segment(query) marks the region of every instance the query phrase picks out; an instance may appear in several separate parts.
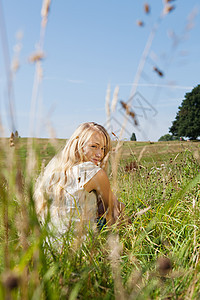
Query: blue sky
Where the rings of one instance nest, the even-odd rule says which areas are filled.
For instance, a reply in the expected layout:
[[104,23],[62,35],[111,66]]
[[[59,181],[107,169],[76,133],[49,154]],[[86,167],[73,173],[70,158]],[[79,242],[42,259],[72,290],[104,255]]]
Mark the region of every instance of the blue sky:
[[[19,69],[13,77],[13,95],[15,126],[21,137],[31,136],[48,137],[53,133],[60,138],[69,138],[77,126],[82,122],[95,121],[103,125],[108,126],[105,108],[105,101],[108,85],[110,85],[110,106],[115,88],[119,85],[118,101],[115,112],[111,112],[110,130],[119,136],[121,126],[124,122],[124,113],[119,100],[129,103],[132,110],[136,115],[139,126],[135,126],[133,120],[129,118],[122,139],[129,139],[132,132],[136,133],[137,140],[148,140],[157,141],[161,135],[167,134],[186,92],[190,92],[192,88],[199,84],[200,72],[200,45],[199,41],[200,25],[200,7],[199,0],[180,0],[169,2],[176,7],[160,21],[159,17],[164,7],[163,1],[147,1],[150,7],[150,14],[144,13],[144,1],[101,0],[69,1],[65,0],[51,1],[50,10],[44,40],[44,47],[45,59],[41,62],[43,77],[42,81],[38,88],[37,98],[32,96],[34,82],[35,64],[30,63],[28,59],[35,51],[40,38],[41,14],[42,1],[24,0],[15,1],[7,0],[0,0],[5,23],[1,23],[0,78],[0,115],[4,128],[5,135],[9,135],[12,129],[8,106],[4,50],[8,47],[10,62],[16,54],[18,42],[16,38],[18,31],[23,33],[19,55]],[[152,41],[148,43],[149,48],[145,60],[141,59],[150,34],[157,23]],[[160,76],[153,70],[156,66],[165,76]],[[31,102],[35,98],[35,111],[33,112]],[[138,19],[145,23],[142,27],[137,25]],[[137,68],[144,62],[139,75]],[[5,36],[5,31],[7,36],[7,46]],[[133,96],[132,102],[128,100]]]

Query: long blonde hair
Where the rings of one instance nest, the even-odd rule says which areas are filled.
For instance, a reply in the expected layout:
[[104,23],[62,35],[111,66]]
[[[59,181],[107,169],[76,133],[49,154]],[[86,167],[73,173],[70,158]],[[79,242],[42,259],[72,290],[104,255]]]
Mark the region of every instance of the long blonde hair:
[[84,162],[84,154],[83,149],[84,147],[90,139],[94,132],[98,132],[103,136],[104,140],[104,156],[100,163],[100,167],[106,170],[108,158],[111,147],[111,142],[110,137],[108,133],[104,127],[94,122],[88,122],[80,125],[75,131],[67,142],[63,150],[54,157],[49,163],[44,170],[44,172],[40,174],[35,185],[35,191],[34,196],[37,214],[43,215],[47,206],[48,199],[53,198],[57,201],[61,201],[63,193],[63,184],[66,184],[68,180],[67,175],[70,170],[74,165]]

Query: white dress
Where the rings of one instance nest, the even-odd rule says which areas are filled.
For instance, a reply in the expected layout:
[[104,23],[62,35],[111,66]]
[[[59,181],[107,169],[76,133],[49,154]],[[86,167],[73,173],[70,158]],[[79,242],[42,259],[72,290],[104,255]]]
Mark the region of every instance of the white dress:
[[96,227],[97,207],[97,201],[95,193],[93,192],[88,193],[84,188],[84,185],[101,169],[92,162],[86,162],[73,166],[69,173],[67,173],[67,183],[62,185],[63,190],[64,194],[64,199],[61,204],[53,198],[50,207],[51,225],[56,231],[58,233],[62,235],[67,231],[71,222],[75,222],[75,227],[79,224],[82,226],[87,225],[93,228]]

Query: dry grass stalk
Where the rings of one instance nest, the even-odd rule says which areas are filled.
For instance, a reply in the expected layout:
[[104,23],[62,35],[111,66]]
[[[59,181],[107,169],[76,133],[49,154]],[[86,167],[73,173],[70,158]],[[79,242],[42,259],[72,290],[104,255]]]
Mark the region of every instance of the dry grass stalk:
[[144,283],[142,283],[142,272],[137,270],[133,270],[129,278],[128,283],[129,289],[131,289],[132,290],[130,295],[129,298],[130,299],[137,299],[138,293],[139,295],[140,289],[141,291],[144,285]]
[[7,98],[10,116],[10,121],[12,130],[16,128],[15,111],[15,107],[14,94],[13,89],[14,91],[13,82],[13,76],[11,67],[11,63],[9,54],[9,50],[7,34],[6,25],[4,18],[3,9],[2,5],[0,0],[0,33],[2,40],[3,60],[6,75],[7,93]]
[[186,32],[190,30],[194,27],[194,21],[198,13],[199,13],[198,8],[194,8],[190,14],[189,14],[188,18],[188,22],[187,22],[185,30]]
[[110,133],[117,139],[115,140],[118,140],[118,136],[113,132]]
[[1,118],[0,116],[0,134],[1,140],[2,142],[2,138],[4,135],[4,130]]
[[16,227],[17,227],[20,244],[26,252],[29,246],[28,238],[30,234],[29,214],[28,211],[29,200],[25,196],[25,180],[23,176],[21,167],[19,163],[16,167],[17,168],[17,172],[15,180],[15,195],[17,196],[17,200],[19,205],[19,210],[15,218]]
[[113,94],[113,98],[111,104],[111,111],[114,112],[115,112],[116,107],[118,99],[119,90],[119,86],[116,86],[116,87]]
[[3,217],[4,233],[4,257],[5,265],[6,269],[8,269],[10,264],[10,259],[8,243],[9,245],[9,225],[8,208],[8,199],[4,199],[3,208]]
[[47,22],[48,18],[48,16],[50,8],[51,0],[44,0],[43,3],[41,11],[42,21],[41,25],[43,26],[41,27],[46,27]]
[[141,151],[138,158],[138,163],[139,163],[143,155],[143,154],[145,151],[147,147],[145,146],[144,146]]
[[120,267],[120,263],[121,259],[120,254],[123,248],[119,241],[119,236],[117,235],[110,235],[108,239],[108,244],[110,251],[109,257],[111,264],[111,265],[114,281],[115,299],[118,300],[123,300],[127,299],[123,286],[121,277],[120,272],[121,268]]
[[115,149],[112,154],[111,158],[112,172],[113,175],[112,186],[114,193],[116,193],[116,195],[118,191],[117,174],[118,170],[119,162],[121,156],[123,141],[119,141],[119,139]]
[[175,1],[176,0],[164,0],[165,3],[167,3]]
[[[29,59],[31,62],[35,63],[35,73],[33,86],[31,103],[30,120],[30,135],[32,136],[33,134],[34,122],[36,112],[37,96],[38,98],[39,87],[41,83],[42,77],[42,72],[41,61],[44,57],[43,47],[45,34],[46,25],[47,23],[50,6],[51,1],[49,0],[44,0],[41,12],[42,20],[41,24],[40,39],[38,49],[35,54],[31,55]],[[34,170],[36,163],[35,152],[34,154],[33,147],[33,140],[29,139],[28,138],[28,143],[27,148],[28,152],[27,163],[27,172],[29,176],[29,180],[34,176],[35,170]]]
[[13,73],[16,73],[18,70],[20,66],[20,64],[18,58],[14,58],[12,62],[11,68]]
[[[140,60],[136,74],[133,83],[131,92],[129,100],[130,99],[132,99],[135,94],[139,80],[141,76],[145,63],[146,60],[149,53],[150,49],[151,46],[156,33],[160,22],[162,18],[158,18],[160,19],[156,22],[151,31],[149,37],[147,41],[143,52]],[[121,140],[122,137],[128,121],[128,114],[125,115],[124,120],[122,127],[121,128],[119,139]],[[131,105],[131,101],[130,100],[129,105]]]
[[14,47],[14,55],[11,66],[11,70],[12,74],[16,73],[18,70],[20,66],[19,57],[22,47],[22,45],[21,41],[23,37],[23,36],[22,32],[18,32],[16,35],[17,43]]
[[163,12],[164,17],[166,15],[175,9],[175,6],[166,4],[164,7]]
[[[19,210],[18,211],[15,216],[15,222],[18,233],[19,240],[22,247],[25,251],[27,250],[29,245],[28,240],[30,224],[29,223],[29,217],[27,207],[29,205],[26,198],[25,187],[25,181],[23,175],[22,166],[18,156],[19,154],[18,131],[15,131],[15,134],[12,132],[11,136],[15,142],[15,148],[10,150],[7,155],[7,160],[9,163],[8,168],[11,175],[7,178],[8,186],[8,191],[9,195],[8,200],[13,199],[13,195],[15,195]],[[14,184],[13,182],[12,175],[14,172]]]
[[13,132],[12,132],[9,140],[10,144],[10,147],[14,147],[15,145],[14,140],[15,142],[15,136]]
[[137,216],[140,216],[147,212],[147,211],[151,209],[151,206],[146,207],[148,208],[143,209],[138,212],[137,212],[133,215]]
[[36,167],[37,163],[36,154],[33,148],[33,141],[30,137],[30,142],[29,140],[27,147],[28,151],[27,160],[27,167],[26,165],[27,173],[27,178],[26,176],[27,183],[30,183],[32,179],[33,178],[34,178],[36,171]]
[[105,103],[105,107],[106,115],[107,123],[108,131],[111,127],[110,120],[111,116],[110,109],[110,97],[111,93],[110,84],[108,84],[107,90],[106,92]]
[[125,110],[127,115],[131,117],[134,121],[134,123],[137,127],[138,123],[136,118],[136,114],[132,111],[130,110],[130,106],[126,103],[124,101],[120,101],[120,102],[122,106]]
[[153,67],[153,70],[161,77],[165,76],[164,75],[164,73],[156,67]]
[[116,149],[113,149],[111,157],[111,162],[113,178],[112,183],[113,192],[117,194],[118,190],[117,175],[118,170],[118,166],[121,155],[123,142],[118,140],[118,138],[114,132],[112,132],[112,135],[116,138],[118,142],[115,148]]
[[[46,118],[46,120],[45,124],[50,137],[50,143],[56,148],[58,145],[58,139],[56,137],[56,132],[51,123],[51,120],[50,113],[49,113]],[[40,129],[38,126],[38,131],[39,133]]]
[[109,83],[107,89],[106,93],[105,102],[105,106],[106,114],[107,118],[110,118],[110,98],[111,92],[110,85]]
[[[137,86],[141,77],[146,60],[148,55],[154,38],[160,23],[164,16],[173,10],[174,8],[173,6],[169,5],[166,3],[164,3],[164,8],[162,12],[157,21],[152,28],[152,29],[147,40],[145,47],[140,60],[133,83],[131,92],[130,97],[129,99],[133,99],[133,95],[134,96],[137,89]],[[119,138],[120,139],[122,138],[128,119],[128,115],[126,114],[125,118],[124,116],[124,121],[122,126]],[[141,20],[138,24],[140,26],[144,25],[143,24]],[[130,100],[129,105],[131,105],[131,101]],[[148,10],[147,6],[146,5],[146,10]]]
[[[15,149],[11,148],[9,148],[4,145],[4,146],[3,150],[5,154],[5,159],[7,171],[4,176],[1,172],[0,176],[0,180],[1,198],[2,202],[3,222],[3,227],[4,235],[3,233],[4,255],[5,266],[7,270],[8,269],[10,268],[10,258],[9,245],[10,231],[10,227],[9,222],[10,224],[9,216],[10,202],[12,199],[13,194],[15,187],[13,184],[12,176],[14,167],[15,165]],[[11,137],[14,138],[14,135],[12,131]]]
[[29,62],[33,63],[43,60],[45,56],[43,52],[37,51],[39,52],[33,53],[35,54],[30,55],[29,60]]
[[14,147],[16,142],[17,142],[18,136],[19,138],[18,132],[16,129],[15,134],[12,132],[9,140],[10,144],[10,147]]

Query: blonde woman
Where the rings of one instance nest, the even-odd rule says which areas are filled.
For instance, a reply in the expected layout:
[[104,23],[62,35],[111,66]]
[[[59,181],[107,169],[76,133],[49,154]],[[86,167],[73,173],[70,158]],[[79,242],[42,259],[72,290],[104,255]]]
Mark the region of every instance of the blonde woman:
[[82,226],[84,224],[92,226],[96,226],[97,218],[101,217],[105,217],[108,225],[115,223],[121,212],[120,206],[124,208],[123,204],[120,204],[111,189],[108,177],[106,173],[106,168],[111,145],[110,137],[104,127],[93,122],[82,123],[67,142],[62,152],[52,159],[38,179],[36,183],[34,195],[37,213],[44,219],[48,212],[50,213],[50,222],[59,233],[64,234],[68,227],[73,222]]

